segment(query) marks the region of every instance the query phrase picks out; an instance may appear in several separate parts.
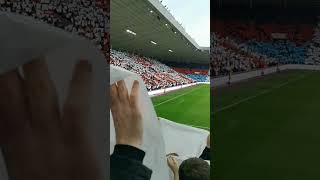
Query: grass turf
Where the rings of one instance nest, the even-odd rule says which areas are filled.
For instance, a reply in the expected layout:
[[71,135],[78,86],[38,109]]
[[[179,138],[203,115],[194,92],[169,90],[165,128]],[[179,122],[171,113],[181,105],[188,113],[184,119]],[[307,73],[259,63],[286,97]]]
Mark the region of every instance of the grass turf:
[[178,123],[190,125],[195,127],[199,127],[205,129],[210,129],[210,85],[203,85],[199,85],[183,89],[177,91],[171,92],[165,95],[152,98],[153,103],[158,116]]
[[306,71],[290,71],[272,75],[261,78],[250,80],[228,87],[217,88],[213,90],[213,122],[211,127],[214,133],[214,142],[215,146],[213,154],[214,160],[214,179],[219,180],[290,180],[313,179],[320,179],[320,99],[320,72]]

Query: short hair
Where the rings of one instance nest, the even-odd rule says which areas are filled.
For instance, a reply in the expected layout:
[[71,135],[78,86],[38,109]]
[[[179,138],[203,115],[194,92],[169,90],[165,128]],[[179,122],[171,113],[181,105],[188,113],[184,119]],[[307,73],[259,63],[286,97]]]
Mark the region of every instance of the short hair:
[[179,179],[182,180],[210,180],[210,167],[209,163],[202,159],[198,158],[190,158],[182,162],[179,168]]

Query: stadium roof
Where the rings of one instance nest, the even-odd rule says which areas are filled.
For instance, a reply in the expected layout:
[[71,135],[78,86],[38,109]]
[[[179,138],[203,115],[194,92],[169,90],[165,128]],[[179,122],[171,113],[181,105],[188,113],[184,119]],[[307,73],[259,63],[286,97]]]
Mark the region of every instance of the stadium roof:
[[183,62],[204,64],[208,64],[210,56],[209,47],[201,47],[196,43],[194,39],[189,36],[183,28],[168,11],[158,0],[111,0],[111,27],[110,36],[112,49],[120,50],[138,54],[145,56],[154,58],[164,62]]

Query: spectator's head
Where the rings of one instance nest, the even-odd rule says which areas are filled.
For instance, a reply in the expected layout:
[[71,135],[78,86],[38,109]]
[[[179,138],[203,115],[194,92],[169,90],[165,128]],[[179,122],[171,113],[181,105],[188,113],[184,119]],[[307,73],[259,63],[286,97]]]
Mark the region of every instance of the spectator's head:
[[202,159],[198,158],[190,158],[182,162],[179,168],[179,176],[180,180],[210,180],[210,166],[207,162]]

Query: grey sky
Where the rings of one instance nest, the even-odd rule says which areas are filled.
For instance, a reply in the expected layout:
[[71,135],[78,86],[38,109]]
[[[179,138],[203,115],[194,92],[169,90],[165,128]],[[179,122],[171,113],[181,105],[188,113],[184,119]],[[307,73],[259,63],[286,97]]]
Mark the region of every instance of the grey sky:
[[182,25],[185,29],[188,34],[201,46],[208,47],[210,46],[210,0],[162,0],[162,4],[167,6],[171,13]]

